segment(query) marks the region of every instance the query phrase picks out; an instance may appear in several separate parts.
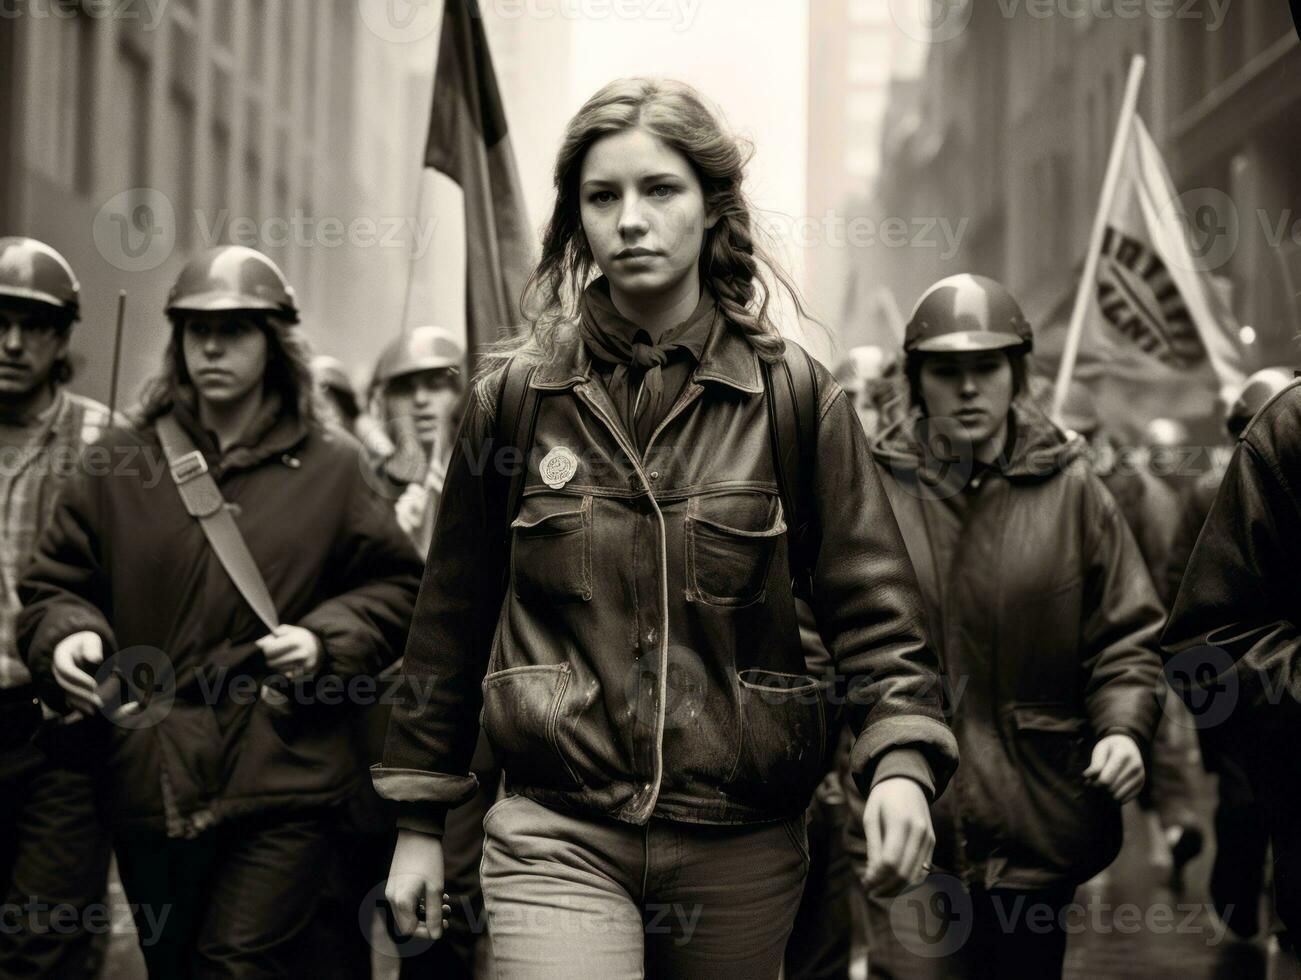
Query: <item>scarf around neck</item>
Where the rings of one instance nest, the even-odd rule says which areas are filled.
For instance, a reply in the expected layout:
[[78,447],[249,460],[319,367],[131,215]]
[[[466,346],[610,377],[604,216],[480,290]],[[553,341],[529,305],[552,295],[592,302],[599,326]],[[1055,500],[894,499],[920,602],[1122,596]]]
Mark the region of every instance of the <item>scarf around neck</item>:
[[675,350],[687,350],[699,361],[719,312],[711,295],[703,290],[698,304],[685,321],[663,332],[657,343],[651,340],[649,332],[624,316],[617,310],[610,295],[608,279],[600,277],[586,288],[579,304],[581,337],[593,356],[614,366],[609,385],[617,405],[622,403],[621,394],[640,379],[643,391],[637,415],[657,420],[662,415],[664,390],[663,369]]

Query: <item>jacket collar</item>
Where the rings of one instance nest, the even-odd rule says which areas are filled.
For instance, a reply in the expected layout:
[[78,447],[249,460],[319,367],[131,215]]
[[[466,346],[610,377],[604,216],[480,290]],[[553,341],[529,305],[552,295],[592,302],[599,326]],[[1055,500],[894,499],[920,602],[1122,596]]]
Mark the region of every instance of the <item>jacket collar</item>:
[[251,468],[273,456],[286,453],[303,441],[309,431],[307,425],[296,412],[283,410],[280,396],[270,392],[244,434],[222,454],[211,435],[202,427],[195,412],[179,402],[172,408],[177,420],[213,467],[222,472]]
[[[744,336],[723,317],[719,317],[691,377],[694,382],[709,381],[722,383],[748,394],[757,394],[763,391],[757,356]],[[555,354],[549,362],[539,366],[531,382],[531,387],[541,390],[565,390],[588,380],[591,372],[591,356],[579,335],[577,325],[570,323],[560,328]]]
[[[1012,404],[1014,441],[994,463],[992,467],[1011,481],[1035,482],[1050,478],[1084,454],[1085,444],[1077,435],[1063,433],[1032,401],[1018,397]],[[922,444],[926,431],[921,414],[915,407],[911,412],[883,431],[873,443],[873,453],[884,467],[894,472],[912,473],[922,482],[935,486],[962,475],[962,470],[931,456]]]

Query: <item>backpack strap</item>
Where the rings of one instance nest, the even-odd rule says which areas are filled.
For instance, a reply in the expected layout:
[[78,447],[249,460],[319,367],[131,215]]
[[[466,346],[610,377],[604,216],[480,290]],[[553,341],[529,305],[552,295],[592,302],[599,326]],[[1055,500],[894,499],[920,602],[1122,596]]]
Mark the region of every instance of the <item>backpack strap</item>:
[[513,448],[519,451],[519,464],[508,474],[499,474],[495,468],[491,471],[497,476],[495,492],[490,495],[490,505],[495,513],[503,515],[507,540],[509,540],[509,528],[518,510],[528,470],[528,457],[532,447],[540,398],[538,392],[530,385],[537,365],[522,365],[513,358],[505,366],[498,399],[494,438],[494,457],[502,448]]
[[817,456],[817,434],[819,395],[815,370],[810,355],[798,344],[788,341],[782,360],[775,365],[762,360],[776,472],[788,528],[789,565],[796,594],[806,599],[812,595],[812,574],[818,553],[819,530],[816,526],[813,490]]

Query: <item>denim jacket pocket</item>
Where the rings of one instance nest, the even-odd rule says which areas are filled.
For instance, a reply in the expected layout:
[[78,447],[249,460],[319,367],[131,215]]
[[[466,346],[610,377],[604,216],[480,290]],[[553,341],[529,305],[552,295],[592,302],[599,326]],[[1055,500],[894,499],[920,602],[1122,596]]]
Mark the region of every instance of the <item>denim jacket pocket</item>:
[[787,530],[779,497],[769,493],[748,492],[694,497],[688,502],[686,525],[687,600],[716,606],[743,607],[762,601],[765,597],[767,577],[774,551],[780,538]]
[[581,496],[540,494],[523,498],[519,515],[512,523],[511,575],[514,594],[521,602],[591,601],[592,594],[592,496]]
[[737,678],[741,725],[739,750],[731,781],[735,795],[755,798],[771,808],[774,798],[781,798],[780,809],[804,811],[827,769],[826,752],[825,681],[813,677],[751,668],[738,671]]
[[517,784],[572,790],[582,784],[560,751],[556,739],[557,718],[564,692],[570,680],[571,670],[569,663],[550,665],[529,665],[513,667],[487,674],[482,682],[483,698],[482,728],[492,746],[496,759]]

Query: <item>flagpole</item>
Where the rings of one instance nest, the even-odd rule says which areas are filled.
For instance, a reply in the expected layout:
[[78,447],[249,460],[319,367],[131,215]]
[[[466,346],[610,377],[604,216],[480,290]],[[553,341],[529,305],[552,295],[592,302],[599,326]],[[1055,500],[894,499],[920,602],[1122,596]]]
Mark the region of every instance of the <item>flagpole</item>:
[[1135,55],[1131,63],[1126,87],[1097,210],[1091,231],[1085,264],[1077,291],[1062,357],[1056,380],[1050,416],[1058,425],[1062,423],[1061,414],[1074,370],[1090,298],[1093,290],[1108,218],[1120,177],[1124,154],[1136,108],[1146,61],[1142,55]]

